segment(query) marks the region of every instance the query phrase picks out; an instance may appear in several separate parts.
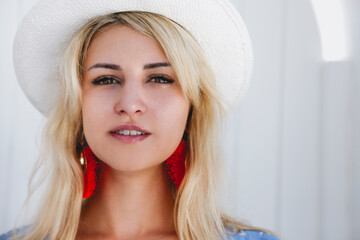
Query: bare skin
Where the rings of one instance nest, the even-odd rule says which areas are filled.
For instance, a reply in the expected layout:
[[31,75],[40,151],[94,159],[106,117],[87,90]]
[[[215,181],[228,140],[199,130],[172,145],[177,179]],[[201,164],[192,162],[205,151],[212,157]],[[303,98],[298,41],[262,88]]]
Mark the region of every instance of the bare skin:
[[101,191],[84,207],[76,240],[95,239],[119,240],[142,239],[174,240],[178,239],[175,230],[172,211],[174,206],[166,176],[161,166],[157,166],[145,172],[134,176],[130,174],[124,178],[120,178],[113,174],[108,170],[104,170],[106,174],[102,184]]
[[[82,209],[76,240],[91,239],[126,240],[135,239],[154,239],[173,240],[177,239],[173,217],[174,201],[166,172],[163,167],[164,161],[174,152],[180,141],[185,130],[190,104],[188,98],[183,95],[175,74],[171,66],[158,64],[150,69],[143,66],[156,63],[167,63],[168,60],[162,49],[156,41],[139,33],[128,27],[121,27],[117,26],[101,33],[92,40],[85,63],[82,109],[84,131],[88,144],[104,164],[101,185],[97,192]],[[109,131],[120,124],[136,124],[149,131],[150,135],[144,140],[133,143],[124,142],[111,135]],[[102,67],[90,68],[99,63],[113,64],[119,66],[117,70]],[[103,76],[112,78],[111,80],[101,80]],[[163,76],[169,79],[164,81]]]

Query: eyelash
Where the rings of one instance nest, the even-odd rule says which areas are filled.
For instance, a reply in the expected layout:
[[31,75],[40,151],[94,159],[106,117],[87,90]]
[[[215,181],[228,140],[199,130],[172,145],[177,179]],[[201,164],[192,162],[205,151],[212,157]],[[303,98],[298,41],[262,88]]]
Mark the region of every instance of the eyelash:
[[[162,75],[158,76],[152,76],[150,79],[151,82],[162,84],[170,84],[174,82],[175,81],[171,79],[164,76],[160,76]],[[152,81],[153,80],[155,81]],[[156,81],[157,80],[159,81]]]
[[[108,76],[104,77],[101,77],[97,79],[92,82],[95,85],[105,85],[118,83],[120,81],[117,81],[114,77]],[[106,81],[110,81],[112,82],[105,84],[107,83],[103,83]]]
[[[101,77],[97,79],[92,82],[95,85],[106,85],[119,83],[119,81],[115,79],[116,78],[109,76],[105,76],[107,77]],[[149,81],[154,83],[165,84],[170,84],[174,82],[175,81],[171,79],[161,75],[159,76],[151,76]],[[109,83],[104,83],[107,81]]]

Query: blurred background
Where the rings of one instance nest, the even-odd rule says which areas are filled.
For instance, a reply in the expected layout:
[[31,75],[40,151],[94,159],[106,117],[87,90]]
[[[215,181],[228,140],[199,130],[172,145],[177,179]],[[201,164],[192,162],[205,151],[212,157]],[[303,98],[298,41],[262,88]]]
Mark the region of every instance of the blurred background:
[[[253,79],[249,91],[243,100],[229,116],[224,137],[224,151],[227,181],[220,195],[225,211],[229,214],[252,225],[271,229],[283,239],[294,240],[360,240],[360,45],[360,0],[232,0],[247,25],[253,44],[255,61]],[[17,83],[12,64],[12,42],[20,20],[36,1],[32,0],[0,0],[0,27],[1,31],[0,48],[0,160],[0,233],[14,227],[18,216],[20,225],[32,216],[38,205],[42,190],[38,191],[30,203],[28,212],[19,215],[23,203],[26,198],[29,176],[38,154],[41,130],[46,120],[28,101]]]

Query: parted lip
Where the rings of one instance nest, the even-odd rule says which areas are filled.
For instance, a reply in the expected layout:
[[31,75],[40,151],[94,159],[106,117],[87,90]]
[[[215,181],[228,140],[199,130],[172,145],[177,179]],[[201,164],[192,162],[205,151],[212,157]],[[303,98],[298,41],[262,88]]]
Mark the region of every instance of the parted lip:
[[143,128],[137,125],[133,124],[128,124],[124,125],[120,125],[116,127],[109,131],[112,133],[114,133],[121,130],[135,130],[148,134],[150,134],[150,132]]

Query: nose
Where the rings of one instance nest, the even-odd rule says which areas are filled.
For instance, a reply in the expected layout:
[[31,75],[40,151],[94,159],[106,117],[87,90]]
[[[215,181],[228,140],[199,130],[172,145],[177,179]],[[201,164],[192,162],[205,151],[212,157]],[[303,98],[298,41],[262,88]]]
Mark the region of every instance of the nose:
[[129,83],[124,83],[124,84],[120,92],[119,92],[117,100],[114,109],[118,114],[125,114],[129,116],[131,116],[144,113],[146,109],[144,98],[144,94],[143,93],[140,85],[133,83],[131,83],[127,82]]

